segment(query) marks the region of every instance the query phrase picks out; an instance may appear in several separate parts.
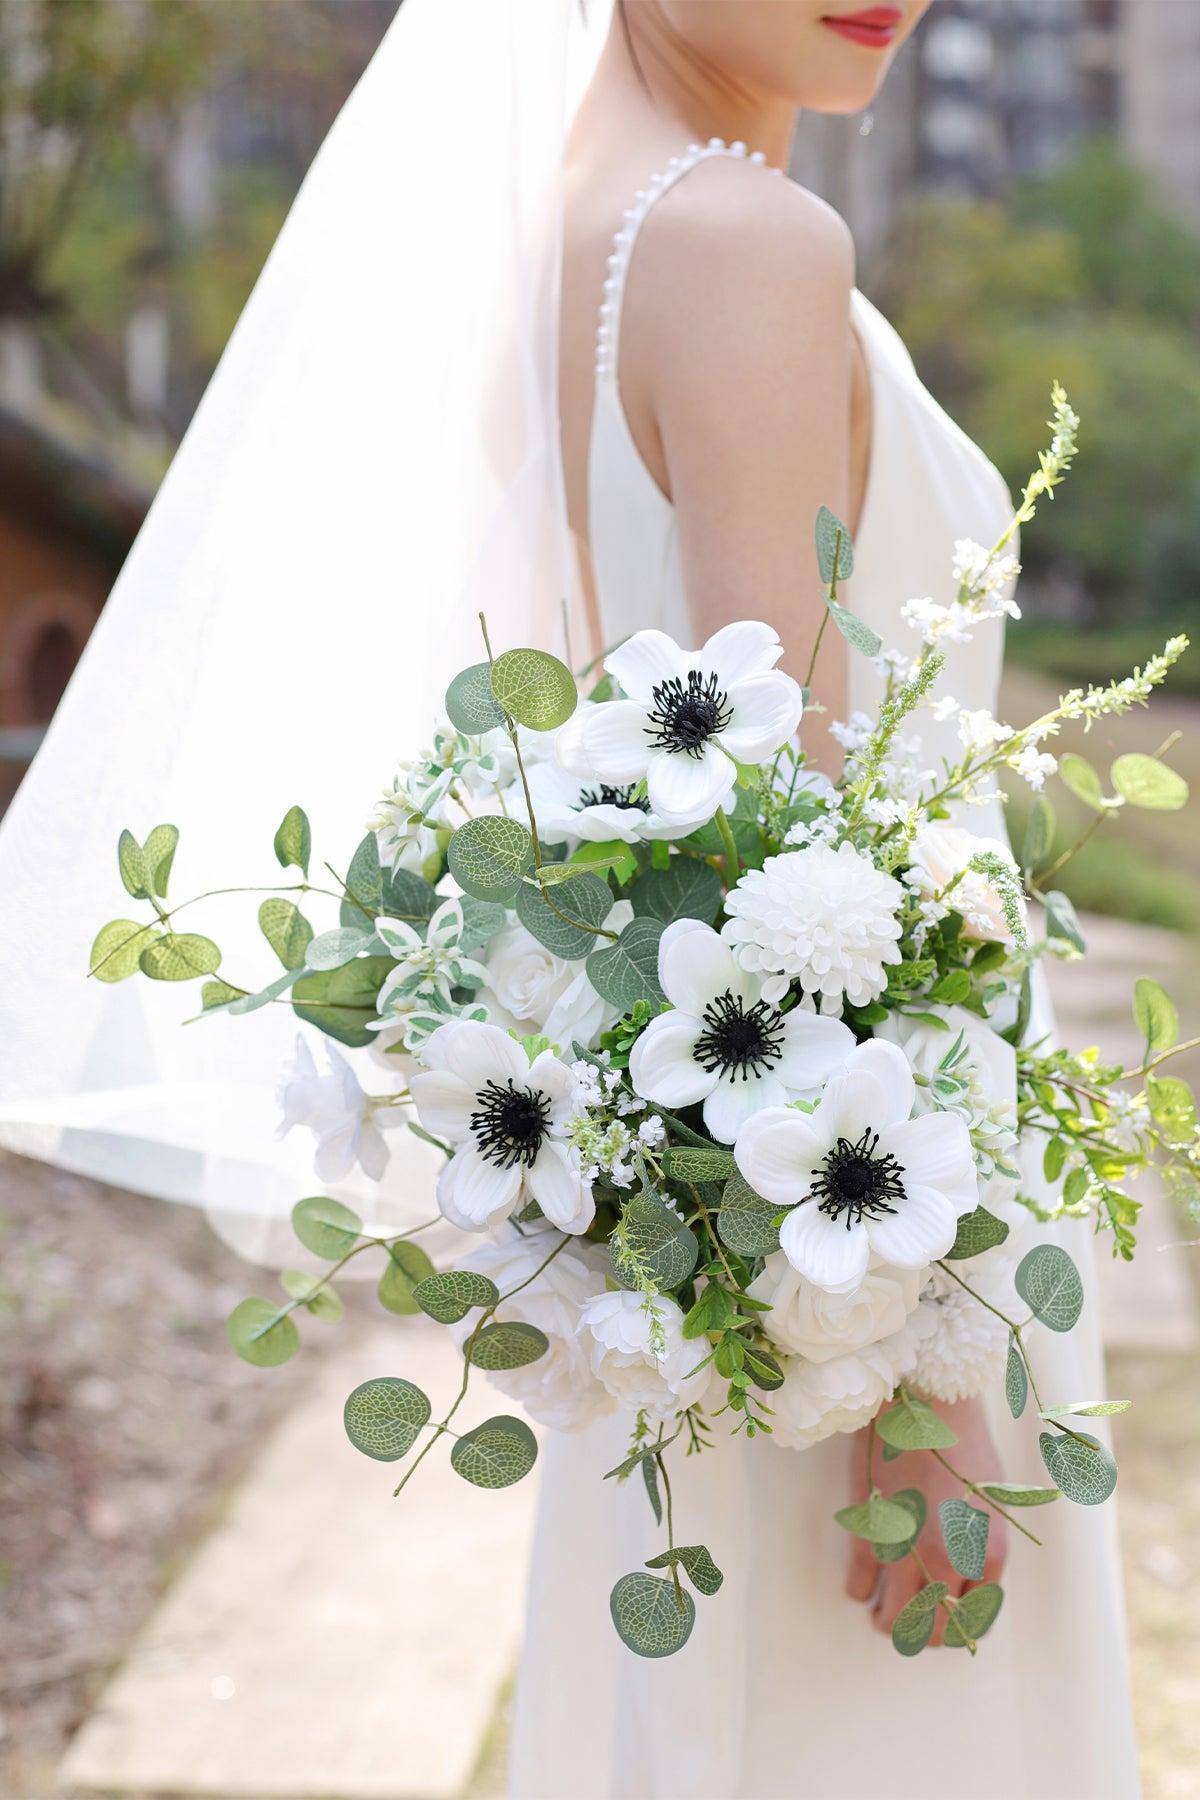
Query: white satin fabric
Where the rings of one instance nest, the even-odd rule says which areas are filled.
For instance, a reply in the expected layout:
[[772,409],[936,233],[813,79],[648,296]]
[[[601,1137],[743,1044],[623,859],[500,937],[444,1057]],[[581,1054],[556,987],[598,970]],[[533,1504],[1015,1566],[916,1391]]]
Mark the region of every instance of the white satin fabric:
[[[841,1589],[848,1541],[830,1515],[847,1499],[848,1439],[835,1439],[802,1454],[723,1435],[700,1457],[672,1456],[677,1542],[705,1542],[727,1578],[717,1597],[698,1600],[695,1632],[683,1652],[663,1662],[638,1659],[623,1648],[607,1615],[612,1584],[664,1546],[639,1479],[621,1487],[601,1479],[625,1454],[631,1419],[618,1415],[578,1435],[548,1437],[516,1715],[511,1791],[521,1800],[921,1800],[947,1781],[966,1800],[1133,1800],[1139,1790],[1126,1675],[1123,1617],[1112,1503],[1093,1511],[1063,1502],[1027,1515],[1044,1548],[1013,1537],[1003,1614],[976,1657],[946,1649],[903,1660]],[[873,454],[849,603],[890,643],[901,643],[900,605],[911,596],[953,597],[950,558],[956,537],[993,541],[1010,515],[1000,476],[923,388],[897,335],[863,296],[854,294],[851,317],[869,365],[873,402]],[[672,510],[637,454],[621,409],[612,341],[598,371],[590,470],[592,551],[607,642],[650,624],[691,641]],[[1040,1385],[1048,1401],[1100,1395],[1103,1376],[1095,1303],[1068,1337],[1042,1332],[1033,1346]],[[941,689],[972,708],[994,706],[1002,652],[995,624],[951,653]],[[991,1420],[1005,1476],[1023,1482],[1044,1481],[1034,1418],[1014,1423],[997,1393]],[[852,705],[867,708],[876,700],[877,680],[860,658],[852,668]],[[1074,1224],[1059,1236],[1089,1277],[1091,1234]],[[1002,820],[972,817],[980,830],[1002,830]],[[746,181],[779,178],[747,164]]]

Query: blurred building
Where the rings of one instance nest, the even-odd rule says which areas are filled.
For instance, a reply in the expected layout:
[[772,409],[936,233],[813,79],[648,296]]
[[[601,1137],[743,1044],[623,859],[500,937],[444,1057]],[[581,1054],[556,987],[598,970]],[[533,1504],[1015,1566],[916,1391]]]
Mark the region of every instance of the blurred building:
[[908,195],[919,189],[1001,195],[1015,178],[1056,168],[1087,135],[1104,134],[1155,176],[1166,198],[1200,226],[1200,0],[938,0],[902,52],[871,115],[859,120],[806,116],[799,131],[792,171],[844,213],[855,233],[864,267],[871,270]]

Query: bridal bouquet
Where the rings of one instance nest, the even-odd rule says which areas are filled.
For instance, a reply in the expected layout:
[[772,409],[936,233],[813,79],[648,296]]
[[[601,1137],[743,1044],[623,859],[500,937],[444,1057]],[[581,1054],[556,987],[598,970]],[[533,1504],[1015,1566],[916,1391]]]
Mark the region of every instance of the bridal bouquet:
[[[538,1444],[525,1418],[505,1412],[460,1433],[454,1423],[475,1370],[544,1427],[573,1431],[619,1408],[629,1421],[628,1452],[610,1477],[641,1480],[667,1546],[611,1591],[615,1629],[642,1656],[678,1651],[722,1576],[708,1545],[677,1541],[668,1451],[703,1456],[726,1429],[788,1453],[869,1426],[871,1491],[836,1518],[887,1562],[914,1557],[925,1583],[895,1623],[896,1649],[919,1653],[943,1612],[946,1643],[974,1651],[1003,1600],[984,1572],[990,1521],[1058,1501],[1102,1503],[1117,1481],[1113,1456],[1082,1421],[1125,1404],[1042,1391],[1037,1333],[1070,1331],[1084,1302],[1076,1266],[1043,1225],[1087,1217],[1129,1258],[1138,1210],[1130,1179],[1154,1164],[1181,1195],[1196,1196],[1200,1151],[1192,1093],[1164,1068],[1179,1042],[1175,1008],[1157,984],[1139,980],[1133,1001],[1145,1052],[1128,1070],[1048,1040],[1036,999],[1042,959],[1085,955],[1079,923],[1054,881],[1054,817],[1043,786],[1056,773],[1104,827],[1127,806],[1179,807],[1186,785],[1155,756],[1121,755],[1108,773],[1045,748],[1066,721],[1094,722],[1144,703],[1187,644],[1179,637],[1123,682],[1066,693],[1043,717],[1014,728],[938,693],[944,648],[1014,608],[1012,535],[1069,468],[1078,420],[1056,388],[1052,436],[1007,533],[991,549],[959,542],[953,603],[911,602],[915,654],[892,653],[837,597],[854,561],[848,532],[824,510],[815,537],[828,623],[880,669],[882,703],[834,730],[847,754],[836,783],[811,769],[804,753],[806,688],[778,668],[780,641],[764,623],[731,623],[694,652],[649,629],[611,650],[584,696],[564,663],[536,648],[491,649],[449,684],[445,726],[388,792],[336,892],[310,882],[310,826],[298,807],[281,822],[274,853],[302,878],[263,902],[258,921],[283,970],[265,985],[234,986],[211,939],[178,931],[166,894],[176,828],[120,839],[120,876],[152,917],[106,924],[91,956],[97,979],[203,977],[204,1017],[285,1003],[327,1039],[321,1062],[302,1036],[280,1086],[284,1130],[310,1129],[320,1181],[332,1187],[355,1166],[386,1183],[390,1133],[405,1128],[438,1145],[437,1215],[464,1233],[460,1253],[437,1270],[413,1230],[384,1238],[333,1194],[299,1200],[295,1236],[318,1263],[282,1274],[283,1297],[244,1299],[228,1322],[234,1348],[252,1364],[278,1365],[298,1349],[300,1315],[337,1316],[334,1279],[353,1258],[377,1257],[382,1306],[444,1323],[462,1350],[462,1382],[444,1407],[403,1377],[367,1380],[345,1402],[345,1431],[367,1457],[406,1464],[398,1489],[444,1440],[454,1471],[477,1487],[503,1488],[530,1472]],[[1033,1407],[1047,1484],[986,1479],[956,1462],[954,1431],[937,1408],[1001,1382],[1014,1417]],[[927,1451],[962,1485],[936,1521],[962,1595],[931,1577],[920,1551],[927,1503],[917,1487],[886,1497],[873,1482],[878,1458]],[[1038,793],[1020,857],[966,823],[1007,769]],[[918,728],[929,715],[958,729],[954,759],[923,755]],[[325,892],[341,904],[338,922],[317,934],[298,901]]]

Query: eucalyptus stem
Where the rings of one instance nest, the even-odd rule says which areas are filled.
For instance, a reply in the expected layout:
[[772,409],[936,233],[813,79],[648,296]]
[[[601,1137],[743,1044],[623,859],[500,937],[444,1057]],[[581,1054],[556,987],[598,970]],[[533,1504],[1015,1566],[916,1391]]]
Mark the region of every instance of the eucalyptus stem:
[[935,1448],[929,1451],[952,1477],[957,1480],[1032,1542],[1040,1547],[1042,1541],[1000,1504],[993,1499],[981,1487],[953,1467],[941,1451]]
[[[939,1260],[937,1266],[981,1305],[991,1312],[1009,1328],[1018,1347],[1040,1417],[1045,1417],[1042,1398],[1037,1385],[1028,1351],[1023,1338],[1023,1326],[1009,1317],[981,1295],[965,1281],[943,1260]],[[1088,1444],[1088,1439],[1071,1428],[1052,1418],[1045,1421],[1056,1429],[1084,1444]],[[1034,1322],[1034,1315],[1022,1323],[1026,1326]]]
[[685,1610],[682,1588],[678,1572],[678,1565],[674,1556],[673,1505],[671,1483],[666,1467],[666,1460],[660,1448],[655,1454],[654,1459],[663,1484],[665,1503],[665,1512],[668,1540],[669,1564],[675,1589],[678,1609],[681,1613]]

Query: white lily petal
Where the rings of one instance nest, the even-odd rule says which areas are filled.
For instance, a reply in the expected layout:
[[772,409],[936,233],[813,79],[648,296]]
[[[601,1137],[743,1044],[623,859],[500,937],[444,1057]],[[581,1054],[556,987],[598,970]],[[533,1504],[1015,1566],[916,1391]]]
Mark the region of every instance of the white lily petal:
[[797,730],[803,710],[803,697],[800,685],[782,671],[771,671],[740,682],[727,694],[733,711],[730,723],[721,734],[721,742],[728,752],[742,762],[753,764],[771,757]]
[[732,761],[711,741],[705,744],[699,758],[680,751],[652,750],[645,766],[649,802],[654,813],[665,821],[692,828],[712,818],[732,789],[736,780],[736,770]]
[[865,1221],[872,1250],[895,1267],[915,1269],[923,1268],[952,1248],[957,1231],[957,1213],[947,1198],[932,1188],[906,1182],[904,1199],[895,1202],[897,1212],[886,1214]]
[[702,1030],[701,1021],[680,1013],[668,1013],[656,1017],[638,1039],[630,1054],[629,1075],[635,1090],[645,1098],[671,1108],[697,1103],[707,1097],[716,1083],[716,1075],[705,1070],[694,1059],[694,1048]]
[[487,1229],[508,1215],[518,1201],[522,1188],[521,1167],[502,1168],[479,1154],[472,1142],[461,1147],[439,1173],[437,1184],[438,1205],[444,1216],[460,1229],[473,1231]]
[[688,654],[663,632],[655,629],[647,629],[636,633],[606,657],[604,667],[614,677],[632,700],[651,703],[655,686],[673,678],[685,678],[689,663]]
[[583,729],[583,748],[593,774],[610,783],[625,785],[640,780],[646,773],[652,750],[653,728],[648,728],[647,708],[637,701],[615,701],[596,706]]
[[829,1144],[824,1134],[815,1128],[813,1121],[786,1107],[775,1107],[755,1113],[740,1129],[734,1147],[735,1160],[745,1179],[759,1195],[777,1205],[794,1205],[805,1198],[810,1189],[813,1175],[828,1154]]
[[412,1074],[410,1088],[420,1122],[426,1130],[457,1145],[467,1138],[469,1131],[469,1119],[476,1106],[475,1092],[456,1075],[443,1069]]
[[832,1293],[848,1293],[858,1287],[867,1271],[871,1250],[866,1227],[861,1223],[847,1223],[847,1215],[835,1219],[822,1212],[817,1203],[808,1200],[787,1215],[780,1229],[781,1248],[794,1269],[814,1285]]
[[784,1036],[780,1044],[783,1055],[774,1066],[774,1071],[790,1090],[804,1098],[814,1097],[834,1074],[840,1072],[855,1048],[854,1034],[844,1022],[797,1008],[784,1016]]
[[676,921],[664,932],[659,951],[659,981],[667,998],[680,1013],[700,1018],[713,999],[731,989],[736,994],[746,994],[746,978],[736,965],[730,948],[715,930],[700,921],[687,921],[695,929],[677,930],[682,921]]
[[773,669],[783,653],[783,647],[775,631],[761,621],[736,621],[723,627],[711,636],[691,660],[691,666],[699,667],[703,672],[717,674],[725,691],[745,680]]
[[572,1235],[587,1231],[596,1213],[590,1182],[585,1180],[571,1162],[567,1148],[556,1140],[547,1139],[542,1143],[535,1160],[526,1175],[526,1186],[548,1220],[562,1231]]
[[973,1210],[979,1203],[979,1184],[968,1128],[960,1117],[939,1111],[894,1125],[881,1134],[880,1151],[892,1153],[905,1172],[905,1181],[929,1187],[944,1195],[958,1215]]
[[788,1097],[786,1088],[772,1073],[742,1079],[729,1075],[719,1077],[716,1086],[704,1101],[703,1112],[705,1126],[714,1138],[723,1143],[733,1143],[748,1120],[761,1110],[785,1106]]

